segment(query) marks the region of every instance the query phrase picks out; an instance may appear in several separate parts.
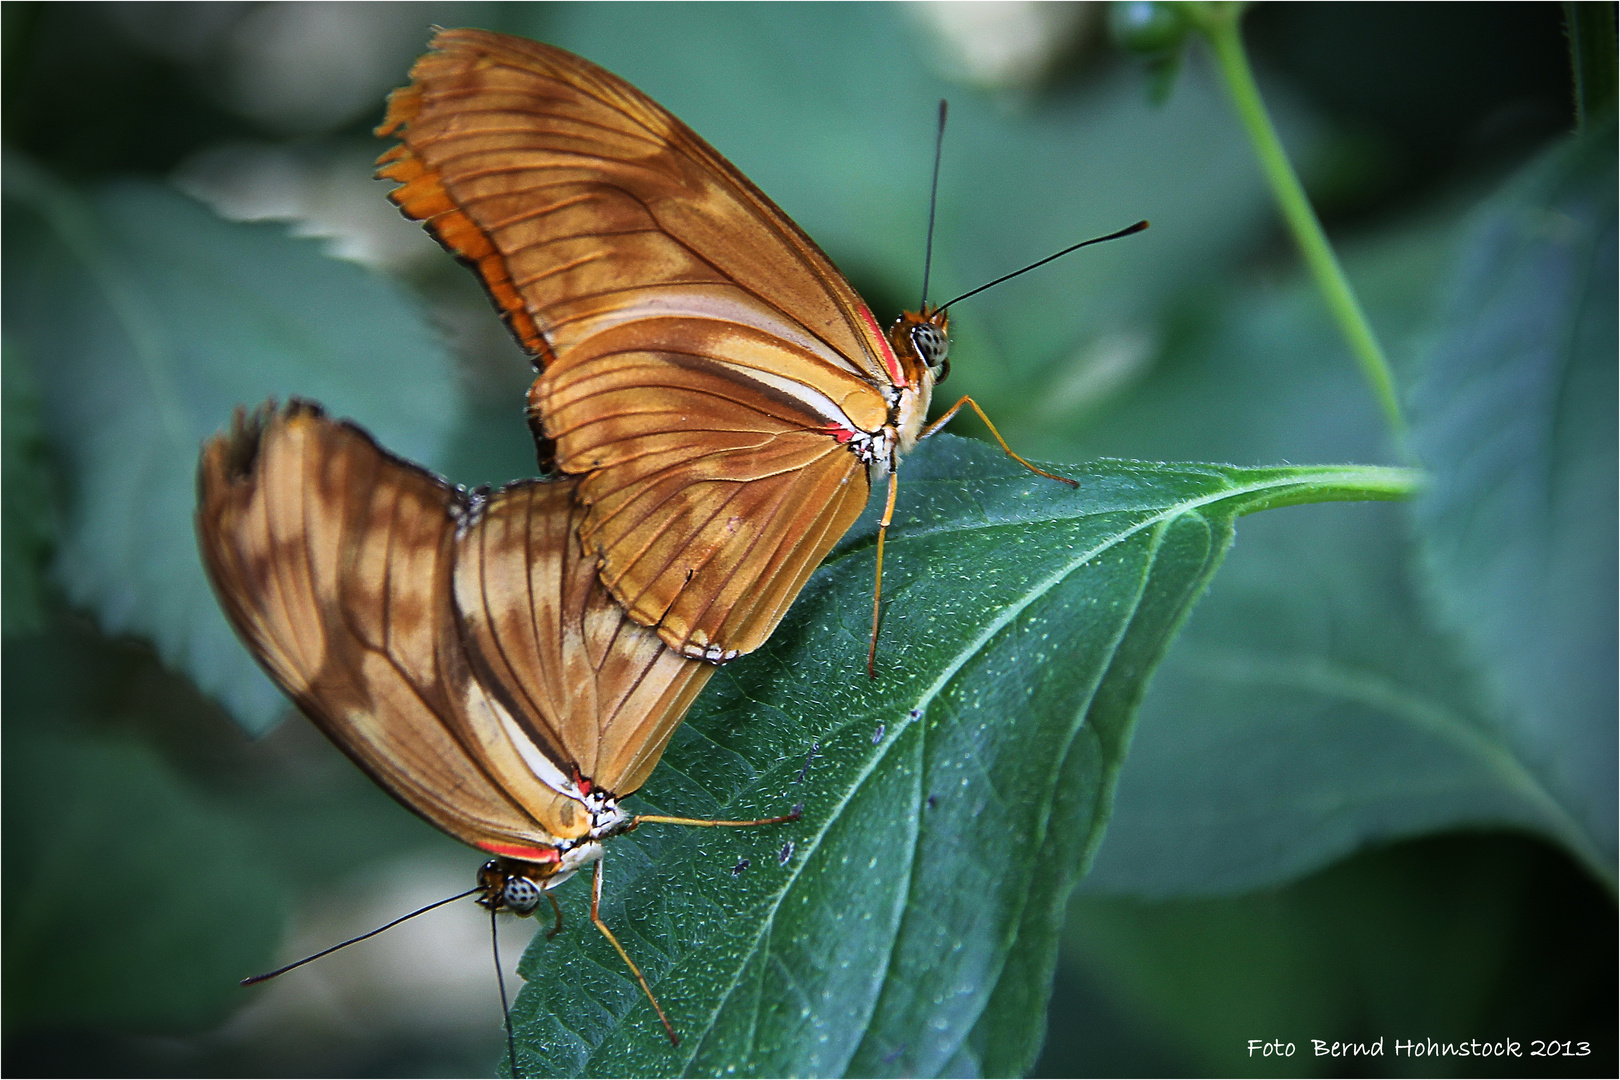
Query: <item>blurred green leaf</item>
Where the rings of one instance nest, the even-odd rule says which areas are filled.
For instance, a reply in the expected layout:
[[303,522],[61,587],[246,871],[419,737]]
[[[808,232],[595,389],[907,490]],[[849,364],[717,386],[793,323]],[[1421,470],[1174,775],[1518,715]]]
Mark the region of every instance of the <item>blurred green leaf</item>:
[[571,929],[555,942],[532,947],[523,967],[530,980],[515,1008],[526,1072],[631,1075],[726,1071],[770,1075],[932,1075],[944,1070],[1020,1073],[1036,1054],[1064,899],[1100,833],[1137,704],[1158,658],[1229,544],[1234,516],[1263,506],[1333,498],[1391,497],[1411,481],[1406,472],[1374,469],[1246,469],[1102,462],[1078,470],[1079,491],[1030,477],[990,447],[942,436],[907,461],[886,570],[886,608],[877,682],[863,674],[872,573],[872,514],[812,580],[776,635],[759,653],[720,671],[643,794],[664,813],[765,816],[803,799],[804,820],[769,830],[646,829],[614,845],[604,916],[642,966],[686,1041],[672,1052],[637,987],[579,910],[585,890],[576,890]]
[[6,637],[36,632],[43,624],[45,604],[43,570],[55,534],[54,495],[47,467],[45,443],[39,413],[39,402],[33,376],[15,349],[8,346],[3,351],[3,387],[0,391],[0,435],[4,441],[0,456],[4,472],[0,495],[3,500],[3,525],[0,529],[0,592],[4,606],[0,622]]
[[[38,634],[5,643],[5,776],[4,895],[7,995],[6,1062],[8,1072],[228,1075],[248,1067],[275,1074],[325,1073],[341,1053],[375,1054],[380,1043],[402,1059],[389,1075],[462,1075],[485,1070],[501,1040],[490,972],[473,910],[460,913],[472,922],[475,1015],[483,1022],[458,1031],[455,979],[438,984],[450,1000],[427,999],[453,1018],[424,1031],[359,999],[330,1022],[310,1025],[279,1011],[300,995],[356,987],[330,968],[266,990],[243,990],[237,980],[287,959],[289,928],[310,935],[311,919],[365,906],[395,916],[408,910],[405,898],[389,904],[388,883],[401,866],[449,866],[452,885],[470,879],[478,861],[472,853],[400,807],[307,722],[289,722],[264,738],[250,739],[184,677],[164,668],[148,645],[104,638],[86,618],[57,616]],[[446,980],[441,968],[400,958],[412,943],[393,937],[347,959],[349,972],[393,960],[416,980]],[[243,1008],[253,1013],[220,1029],[180,1038],[177,1033],[212,1027]],[[115,898],[102,907],[89,891],[104,885]],[[315,931],[312,940],[326,946],[336,937]]]
[[[1603,843],[1556,780],[1559,766],[1505,738],[1488,705],[1479,676],[1425,597],[1405,515],[1392,506],[1315,507],[1254,521],[1168,658],[1146,702],[1107,838],[1082,888],[1087,892],[1161,896],[1235,892],[1287,881],[1378,839],[1415,835],[1461,825],[1511,824],[1536,829],[1596,867]],[[1232,290],[1185,314],[1146,378],[1072,442],[1019,433],[1045,455],[1143,454],[1235,460],[1388,460],[1379,415],[1313,289],[1297,277]],[[1455,214],[1447,212],[1346,250],[1345,265],[1399,370],[1411,371],[1423,352],[1454,249]],[[1612,759],[1599,745],[1563,752]]]
[[46,432],[68,481],[55,573],[71,601],[92,608],[109,633],[135,632],[155,640],[163,656],[227,703],[243,726],[261,732],[286,711],[285,702],[234,638],[210,593],[192,538],[195,460],[202,440],[226,422],[234,406],[298,394],[318,398],[339,414],[358,418],[396,451],[431,465],[438,463],[461,408],[448,359],[415,305],[359,267],[322,256],[316,242],[291,238],[281,226],[228,224],[169,188],[146,182],[117,182],[85,195],[53,180],[20,158],[6,160],[5,196],[26,213],[8,216],[5,324],[38,373]]
[[151,749],[127,734],[96,733],[80,702],[92,686],[107,690],[108,669],[82,666],[45,636],[38,636],[5,648],[4,868],[5,1018],[8,1030],[104,1026],[116,1030],[176,1032],[218,1022],[243,1000],[235,982],[270,959],[284,919],[285,898],[278,877],[265,866],[253,832],[200,796]]
[[1616,846],[1616,562],[1617,385],[1616,138],[1614,123],[1552,148],[1479,211],[1462,250],[1436,343],[1412,397],[1413,444],[1435,481],[1414,511],[1427,571],[1443,619],[1461,638],[1489,693],[1496,736],[1520,759],[1534,764],[1543,784],[1577,822],[1589,845],[1584,854],[1614,881]]
[[1126,0],[1107,5],[1107,22],[1110,38],[1115,47],[1140,57],[1147,76],[1149,100],[1161,107],[1170,99],[1184,60],[1185,42],[1191,27],[1184,14],[1172,4],[1137,0]]

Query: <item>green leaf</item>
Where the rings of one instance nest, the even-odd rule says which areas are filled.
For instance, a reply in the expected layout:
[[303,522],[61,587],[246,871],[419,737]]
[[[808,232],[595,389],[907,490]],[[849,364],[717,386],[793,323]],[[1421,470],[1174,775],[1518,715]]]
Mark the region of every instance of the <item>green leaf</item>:
[[1412,399],[1413,445],[1434,472],[1434,483],[1414,509],[1428,574],[1442,618],[1466,644],[1469,659],[1485,676],[1495,734],[1521,761],[1534,762],[1542,781],[1590,841],[1582,854],[1613,882],[1616,856],[1616,564],[1617,319],[1615,127],[1612,123],[1548,151],[1479,211],[1461,256],[1435,346]]
[[244,727],[261,732],[287,710],[285,702],[235,640],[210,592],[192,538],[195,460],[202,441],[226,422],[235,406],[296,394],[319,399],[336,413],[361,420],[395,451],[431,465],[437,463],[461,408],[448,360],[416,308],[394,289],[357,266],[326,258],[314,241],[293,239],[280,226],[229,224],[165,186],[131,180],[82,195],[19,159],[7,159],[5,192],[26,214],[11,214],[6,237],[6,326],[36,369],[47,436],[68,481],[55,573],[71,601],[93,609],[106,631],[150,636],[166,659],[227,703]]
[[[1390,506],[1323,506],[1254,520],[1169,656],[1146,701],[1108,834],[1081,890],[1152,897],[1228,893],[1289,881],[1370,843],[1450,828],[1509,825],[1533,829],[1597,866],[1602,843],[1554,781],[1559,765],[1506,740],[1494,720],[1480,676],[1419,585],[1422,572],[1403,511]],[[1377,460],[1390,454],[1378,413],[1313,288],[1298,277],[1230,289],[1186,314],[1147,377],[1104,413],[1091,415],[1089,431],[1066,440],[1030,428],[1008,436],[1054,458],[1103,453],[1234,460]],[[1409,371],[1423,356],[1455,247],[1456,212],[1447,210],[1345,251],[1344,264],[1399,370]],[[1572,760],[1612,758],[1601,744],[1560,749]]]
[[1412,488],[1412,474],[1381,468],[1252,469],[1104,462],[1080,468],[1078,491],[1032,477],[983,444],[941,436],[908,461],[886,562],[885,615],[876,682],[863,674],[873,565],[871,515],[816,574],[774,638],[757,654],[721,669],[643,794],[663,813],[764,817],[802,800],[804,820],[763,830],[646,828],[612,847],[603,916],[644,970],[686,1041],[671,1051],[639,989],[583,916],[586,889],[573,889],[569,931],[530,950],[522,970],[530,980],[515,1007],[526,1073],[644,1075],[675,1073],[930,1075],[946,1070],[1020,1072],[1034,1058],[1064,899],[1100,836],[1137,705],[1160,655],[1229,546],[1235,515],[1265,506],[1314,499],[1395,497]]

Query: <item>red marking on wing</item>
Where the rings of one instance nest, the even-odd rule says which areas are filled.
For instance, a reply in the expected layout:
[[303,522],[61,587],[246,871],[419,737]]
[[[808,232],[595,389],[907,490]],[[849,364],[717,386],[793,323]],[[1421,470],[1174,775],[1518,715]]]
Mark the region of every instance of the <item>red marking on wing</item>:
[[898,385],[904,381],[898,360],[870,310],[863,304],[859,309],[859,313],[866,323],[874,339],[880,344],[884,363],[894,383]]
[[827,424],[821,430],[831,436],[840,444],[847,444],[855,435],[855,430],[836,424]]
[[572,778],[574,783],[583,795],[589,795],[593,789],[593,785],[589,779],[582,776],[577,766],[572,768]]
[[538,848],[487,842],[477,846],[490,853],[529,862],[542,863],[560,862],[560,852],[554,848]]

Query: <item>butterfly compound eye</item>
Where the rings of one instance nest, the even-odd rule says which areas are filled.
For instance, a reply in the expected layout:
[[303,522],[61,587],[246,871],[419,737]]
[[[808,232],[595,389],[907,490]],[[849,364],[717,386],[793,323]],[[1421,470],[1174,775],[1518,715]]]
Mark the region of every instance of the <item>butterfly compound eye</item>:
[[910,330],[910,340],[917,354],[934,373],[937,380],[943,380],[944,374],[948,369],[947,361],[949,346],[949,340],[946,333],[932,323],[923,322],[916,325]]
[[538,905],[541,898],[541,888],[532,881],[520,876],[510,876],[502,888],[502,900],[505,907],[518,914],[530,914]]

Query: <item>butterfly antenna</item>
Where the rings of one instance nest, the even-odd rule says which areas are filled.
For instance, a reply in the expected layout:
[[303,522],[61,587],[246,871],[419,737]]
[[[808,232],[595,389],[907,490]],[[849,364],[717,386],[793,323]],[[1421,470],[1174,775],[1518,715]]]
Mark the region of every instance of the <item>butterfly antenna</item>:
[[947,116],[947,103],[945,99],[941,99],[939,106],[938,124],[930,194],[930,198],[925,246],[925,262],[922,283],[922,303],[918,311],[926,311],[930,275],[932,242],[934,231],[937,201],[937,193],[942,151],[943,138]]
[[397,925],[430,911],[480,891],[480,887],[476,887],[425,906],[373,930],[330,947],[273,971],[241,980],[240,986],[249,986],[264,982],[337,951],[377,935]]
[[1150,226],[1148,220],[1141,220],[1125,228],[1109,234],[1089,239],[1075,244],[1018,270],[1002,276],[957,297],[940,306],[939,310],[944,310],[960,301],[984,291],[996,285],[1026,273],[1074,251],[1087,246],[1117,239],[1145,230]]
[[499,951],[497,913],[495,909],[490,909],[492,951],[500,996],[508,1049],[510,1074],[514,1079],[519,1076],[516,1064],[515,1041]]

